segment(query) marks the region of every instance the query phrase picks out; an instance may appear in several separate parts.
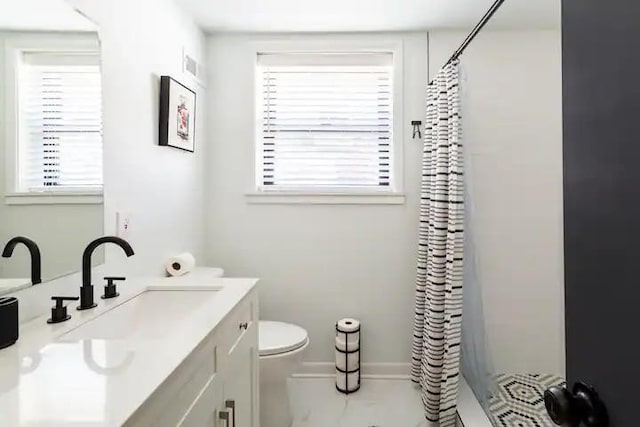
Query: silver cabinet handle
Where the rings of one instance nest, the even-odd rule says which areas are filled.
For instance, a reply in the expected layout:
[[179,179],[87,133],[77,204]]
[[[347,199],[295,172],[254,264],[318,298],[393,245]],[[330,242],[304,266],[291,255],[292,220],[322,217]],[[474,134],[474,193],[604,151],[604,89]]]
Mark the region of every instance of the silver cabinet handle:
[[232,427],[236,427],[235,414],[235,401],[233,400],[226,400],[225,403],[225,407],[230,411],[225,411],[228,412],[226,413],[231,412],[231,420],[232,424],[231,425]]
[[225,410],[221,410],[218,415],[220,420],[224,420],[225,422],[225,427],[231,427],[230,425],[230,421],[229,412]]

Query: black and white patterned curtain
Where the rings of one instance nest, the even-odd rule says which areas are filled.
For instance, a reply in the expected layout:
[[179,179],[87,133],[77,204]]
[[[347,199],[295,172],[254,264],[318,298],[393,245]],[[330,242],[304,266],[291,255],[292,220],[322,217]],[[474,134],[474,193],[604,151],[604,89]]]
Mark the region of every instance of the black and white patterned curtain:
[[427,89],[427,111],[423,157],[416,287],[415,320],[414,326],[411,379],[420,384],[427,419],[444,427],[455,426],[460,352],[462,309],[464,195],[462,138],[459,86],[459,64],[457,59],[441,70]]

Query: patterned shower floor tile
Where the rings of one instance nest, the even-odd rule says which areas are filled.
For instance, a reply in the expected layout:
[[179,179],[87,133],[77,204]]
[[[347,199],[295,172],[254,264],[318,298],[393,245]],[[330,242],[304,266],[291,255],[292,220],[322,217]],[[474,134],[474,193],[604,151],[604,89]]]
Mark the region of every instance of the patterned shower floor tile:
[[494,378],[496,388],[494,395],[490,398],[489,406],[492,423],[497,427],[551,427],[555,426],[546,413],[543,396],[545,390],[552,386],[564,384],[564,379],[556,375],[544,374],[498,374]]

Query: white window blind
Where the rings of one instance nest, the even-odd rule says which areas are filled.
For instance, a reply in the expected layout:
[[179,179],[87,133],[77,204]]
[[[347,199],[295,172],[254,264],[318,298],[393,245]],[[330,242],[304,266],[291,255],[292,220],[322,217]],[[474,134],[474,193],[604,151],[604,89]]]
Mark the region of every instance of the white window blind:
[[18,168],[18,192],[95,191],[102,190],[103,179],[102,166],[102,121],[101,98],[101,76],[98,54],[23,52],[19,69]]
[[389,53],[290,54],[258,54],[258,114],[261,124],[257,157],[257,187],[262,190],[332,190],[345,191],[372,190],[391,191],[393,187],[393,55]]

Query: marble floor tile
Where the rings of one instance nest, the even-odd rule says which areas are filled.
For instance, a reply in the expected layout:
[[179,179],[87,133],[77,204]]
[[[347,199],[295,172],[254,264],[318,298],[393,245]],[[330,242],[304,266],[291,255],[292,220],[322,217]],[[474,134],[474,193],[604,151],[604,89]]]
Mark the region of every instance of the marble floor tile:
[[289,382],[292,410],[294,418],[293,427],[432,427],[425,419],[419,390],[408,380],[363,380],[359,391],[348,396],[340,393],[335,388],[335,383],[333,379],[311,379],[293,378]]

